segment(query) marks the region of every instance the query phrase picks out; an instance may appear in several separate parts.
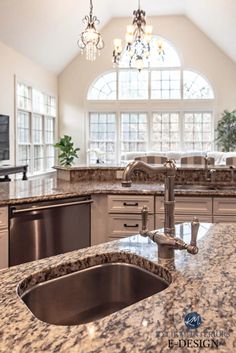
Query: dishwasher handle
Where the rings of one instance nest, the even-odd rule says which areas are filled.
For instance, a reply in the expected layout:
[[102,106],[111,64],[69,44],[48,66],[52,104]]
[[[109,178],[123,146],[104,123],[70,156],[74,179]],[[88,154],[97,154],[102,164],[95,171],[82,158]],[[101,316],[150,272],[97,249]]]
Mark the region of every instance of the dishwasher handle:
[[85,201],[81,201],[64,203],[57,204],[45,206],[34,207],[22,209],[17,210],[15,207],[11,207],[11,214],[12,216],[16,214],[25,213],[35,211],[45,210],[50,209],[63,207],[68,206],[73,206],[78,205],[89,204],[93,203],[93,200],[83,200]]

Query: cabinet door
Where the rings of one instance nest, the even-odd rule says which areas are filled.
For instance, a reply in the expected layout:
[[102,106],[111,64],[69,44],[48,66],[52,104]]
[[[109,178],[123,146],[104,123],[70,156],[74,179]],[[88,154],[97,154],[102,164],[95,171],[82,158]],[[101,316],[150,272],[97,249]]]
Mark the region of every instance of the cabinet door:
[[6,268],[9,266],[8,261],[9,261],[8,256],[8,231],[6,230],[4,231],[0,231],[0,269]]
[[108,240],[108,224],[107,203],[107,196],[105,195],[99,194],[101,195],[94,195],[92,196],[93,202],[91,206],[91,246],[96,245],[107,242]]
[[147,206],[148,208],[149,213],[154,213],[154,196],[146,195],[148,196],[138,195],[108,195],[108,213],[135,213],[133,214],[141,213],[141,211],[144,206]]
[[[142,220],[141,215],[133,215],[129,214],[129,215],[125,214],[121,215],[110,214],[108,219],[109,231],[109,238],[118,238],[127,237],[133,235],[138,234],[142,227]],[[148,220],[148,227],[150,230],[154,229],[154,217],[153,215],[149,215]]]
[[[232,215],[236,216],[236,198],[216,198],[218,197],[214,198],[213,209],[213,214],[216,215]],[[233,220],[233,217],[232,218]]]
[[236,222],[236,216],[214,216],[213,219],[213,223],[232,223]]
[[[192,214],[194,215],[176,215],[175,218],[175,224],[187,222],[191,222],[192,221],[194,217],[196,217],[198,218],[200,222],[212,223],[212,216],[196,215]],[[155,217],[155,225],[156,229],[159,229],[164,227],[164,215],[156,214]]]
[[[207,215],[211,216],[212,214],[212,198],[210,197],[176,197],[175,200],[176,201],[175,206],[175,214],[178,215],[189,215],[197,215],[195,216],[203,215]],[[164,198],[162,197],[156,197],[156,213],[164,213]]]
[[0,231],[3,230],[8,229],[8,208],[6,207],[0,207]]

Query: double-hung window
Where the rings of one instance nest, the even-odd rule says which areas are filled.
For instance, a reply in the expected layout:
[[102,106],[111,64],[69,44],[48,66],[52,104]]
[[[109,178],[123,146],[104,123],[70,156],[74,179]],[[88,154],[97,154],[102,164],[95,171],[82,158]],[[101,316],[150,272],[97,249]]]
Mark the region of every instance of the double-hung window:
[[148,121],[146,113],[121,113],[121,145],[120,150],[121,148],[121,153],[128,152],[146,151],[147,147]]
[[[216,105],[214,90],[204,75],[181,65],[180,57],[169,41],[154,36],[150,44],[150,64],[148,68],[145,62],[142,71],[129,67],[130,57],[126,52],[122,53],[119,68],[106,72],[98,77],[90,86],[87,96],[88,111],[94,111],[89,116],[89,131],[87,143],[90,148],[95,148],[104,155],[100,158],[106,163],[121,162],[119,160],[132,158],[137,152],[144,153],[148,152],[155,153],[173,151],[186,151],[190,152],[211,151],[214,147],[214,112]],[[157,40],[162,42],[165,53],[164,57],[157,55]],[[107,127],[112,125],[112,137],[108,138]],[[97,160],[90,155],[89,161],[93,163]]]
[[56,111],[56,98],[21,82],[18,82],[16,88],[16,115],[16,159],[18,164],[28,164],[29,168],[29,173],[32,175],[48,171],[50,171],[55,161],[55,150],[53,146],[55,141]]
[[101,160],[106,163],[111,164],[115,162],[116,158],[116,114],[112,113],[89,113],[89,134],[90,138],[89,145],[89,159],[90,163],[96,163],[97,160]]

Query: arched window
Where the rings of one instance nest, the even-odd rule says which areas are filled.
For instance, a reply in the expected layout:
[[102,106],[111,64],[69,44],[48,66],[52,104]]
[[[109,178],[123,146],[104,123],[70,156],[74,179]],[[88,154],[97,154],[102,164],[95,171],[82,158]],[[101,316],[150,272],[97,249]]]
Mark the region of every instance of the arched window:
[[104,74],[97,79],[95,81],[91,86],[88,92],[87,99],[90,100],[115,100],[117,95],[116,90],[116,72],[112,71],[114,72],[109,72]]
[[144,69],[140,72],[134,69],[119,69],[118,72],[114,71],[105,73],[93,82],[88,92],[87,99],[92,100],[145,100],[149,99],[164,100],[195,99],[199,100],[214,99],[214,92],[209,82],[201,75],[193,71],[188,70],[172,69],[162,68],[164,69],[152,69],[150,70]]
[[209,83],[204,77],[197,73],[192,71],[184,70],[183,73],[183,98],[186,99],[213,99],[214,97],[213,89]]
[[168,41],[162,39],[165,55],[164,60],[154,54],[155,45],[160,38],[154,38],[151,43],[151,63],[149,68],[145,68],[140,72],[136,69],[129,68],[129,59],[126,53],[122,56],[119,68],[106,72],[100,76],[91,84],[87,95],[89,114],[88,158],[91,163],[95,163],[98,154],[103,162],[111,164],[120,160],[130,152],[137,153],[177,151],[211,151],[214,146],[214,126],[213,119],[214,91],[207,79],[199,73],[182,67],[178,53]]

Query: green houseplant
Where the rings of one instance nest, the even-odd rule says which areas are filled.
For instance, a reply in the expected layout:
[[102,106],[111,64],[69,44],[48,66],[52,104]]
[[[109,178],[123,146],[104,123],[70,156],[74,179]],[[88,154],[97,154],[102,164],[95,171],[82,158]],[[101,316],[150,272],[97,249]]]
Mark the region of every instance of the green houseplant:
[[72,137],[67,135],[65,135],[53,146],[58,149],[59,149],[59,153],[58,157],[60,165],[67,167],[69,167],[73,164],[74,158],[78,158],[78,154],[77,153],[80,149],[78,148],[74,148],[74,144],[72,141]]
[[227,111],[229,110],[224,110],[224,111],[221,118],[218,122],[216,130],[217,135],[216,140],[217,143],[221,148],[223,152],[228,152],[235,151],[236,149],[236,109],[231,112]]

